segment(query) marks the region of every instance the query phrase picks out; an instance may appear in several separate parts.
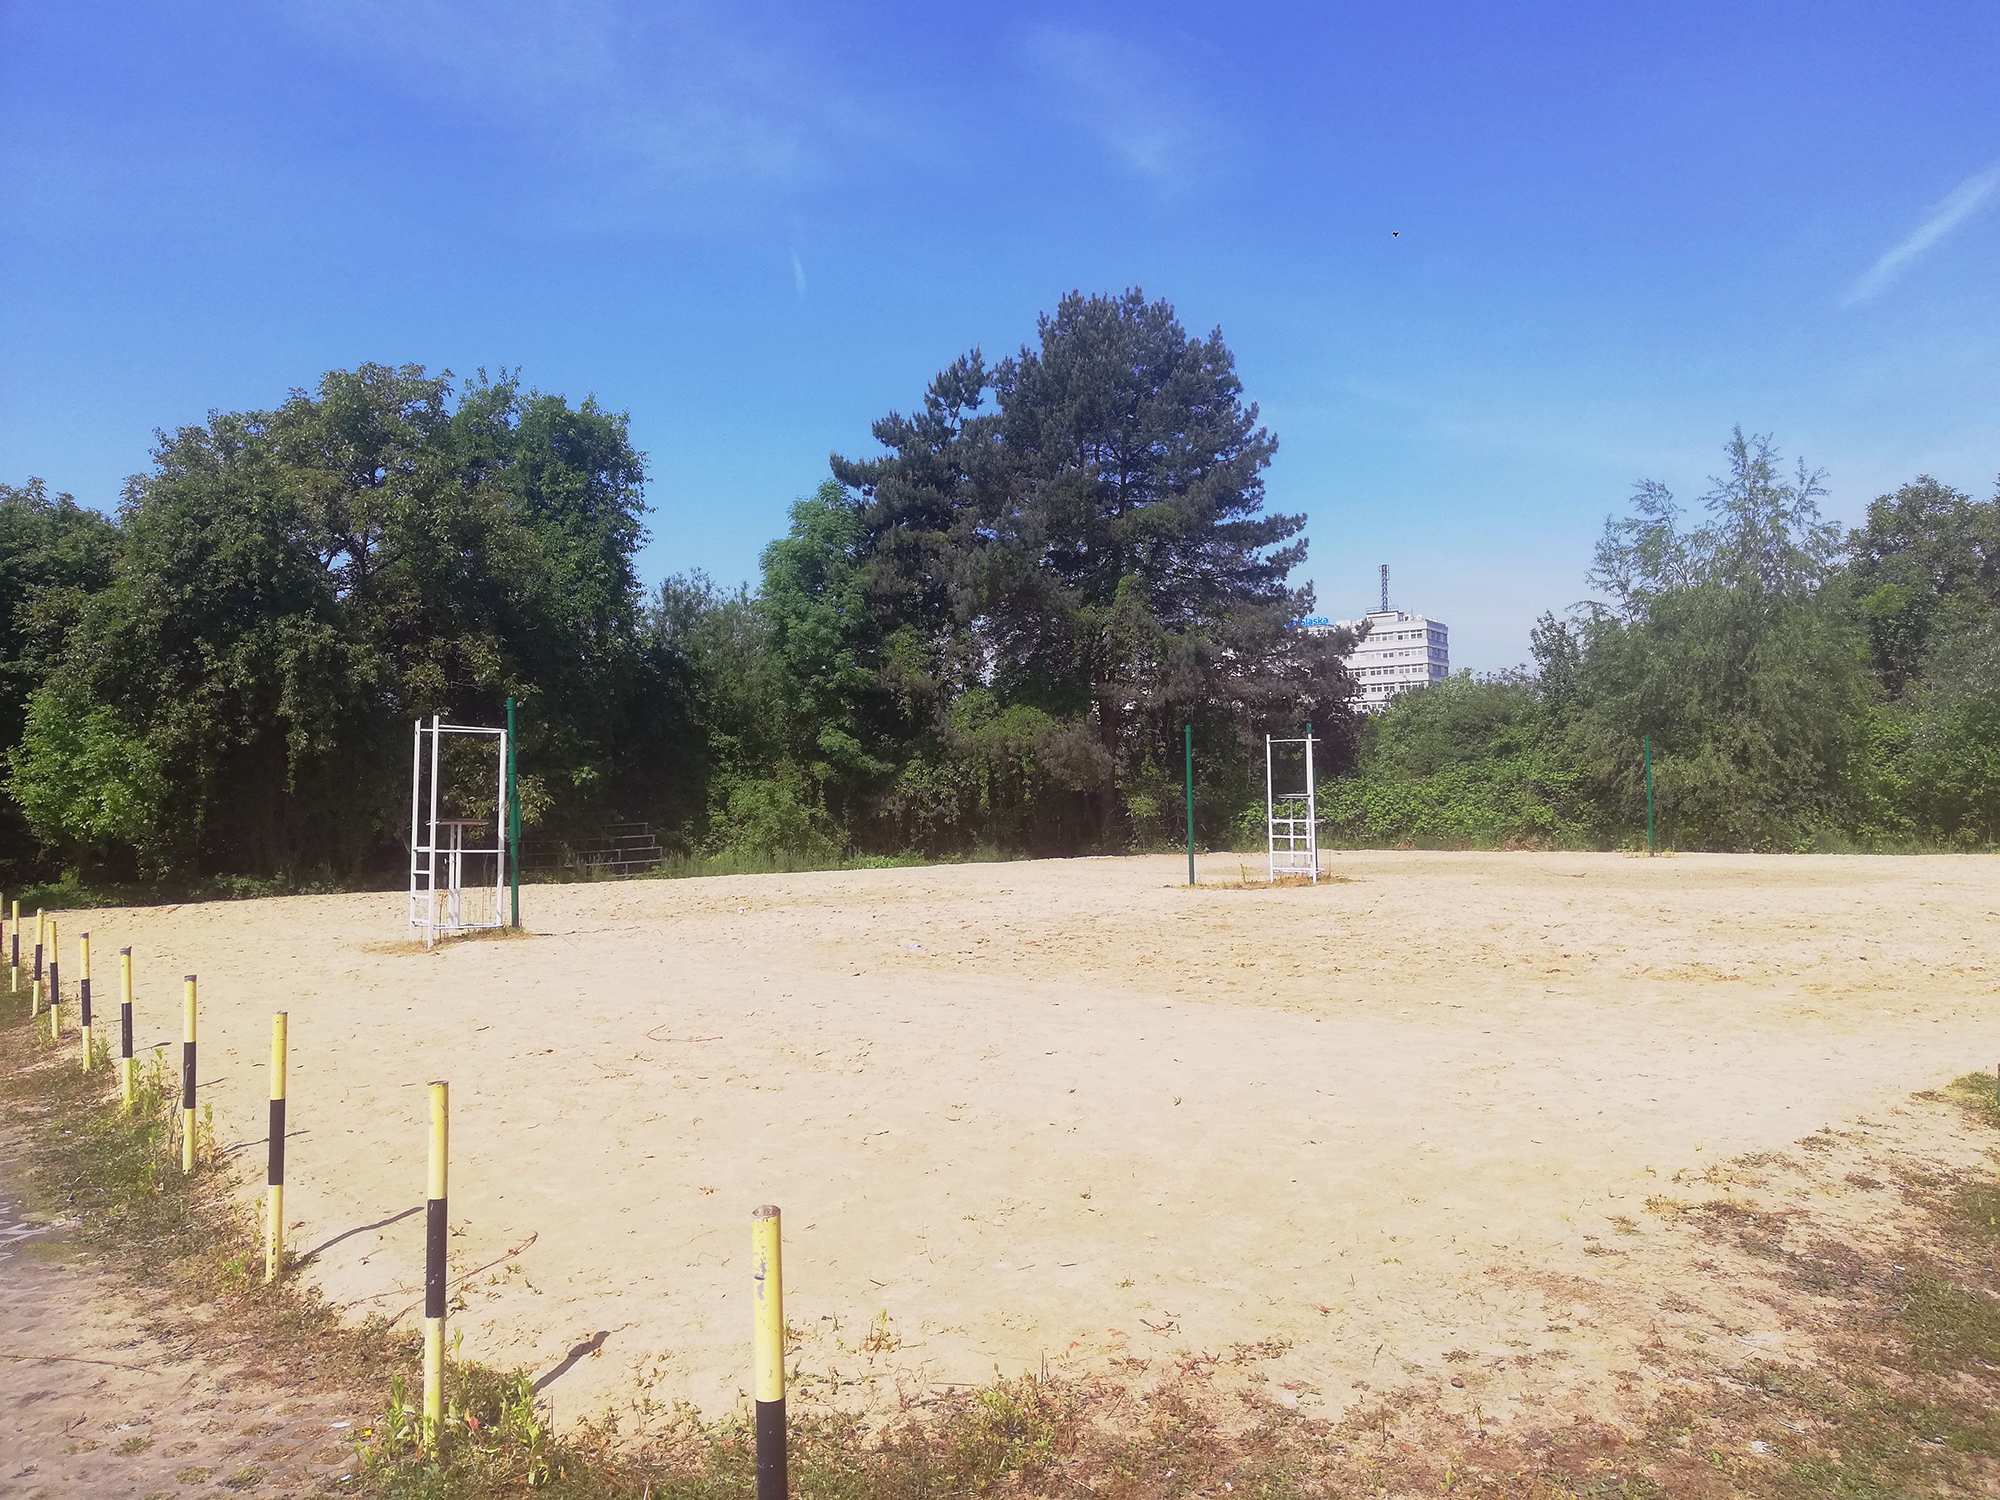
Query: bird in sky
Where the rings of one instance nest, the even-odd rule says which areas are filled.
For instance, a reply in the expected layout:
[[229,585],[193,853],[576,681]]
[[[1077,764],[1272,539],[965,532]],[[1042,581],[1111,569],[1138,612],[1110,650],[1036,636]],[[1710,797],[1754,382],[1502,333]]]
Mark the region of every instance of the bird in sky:
[[1392,237],[1399,237],[1401,231],[1392,231]]

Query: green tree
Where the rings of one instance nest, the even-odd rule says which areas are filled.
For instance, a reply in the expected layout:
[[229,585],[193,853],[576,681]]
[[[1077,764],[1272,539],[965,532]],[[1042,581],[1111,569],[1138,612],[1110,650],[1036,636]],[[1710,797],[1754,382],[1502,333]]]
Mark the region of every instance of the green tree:
[[883,635],[865,594],[861,563],[862,520],[840,482],[829,479],[812,495],[791,506],[789,535],[772,542],[763,552],[760,604],[771,629],[770,644],[781,673],[783,705],[789,726],[787,756],[839,802],[892,768],[882,753],[894,748],[882,743]]
[[[630,555],[639,541],[643,463],[626,441],[624,418],[480,376],[455,397],[450,380],[413,367],[335,371],[273,412],[225,413],[160,438],[152,472],[130,482],[122,511],[125,546],[106,587],[83,605],[56,668],[31,705],[27,737],[11,756],[11,790],[44,840],[164,875],[350,873],[382,863],[405,824],[408,721],[433,712],[497,724],[506,696],[524,699],[523,810],[552,824],[598,815],[645,777],[662,735],[631,732],[659,702],[659,661],[641,641]],[[90,759],[133,767],[118,815],[91,812],[78,768]]]
[[951,806],[979,833],[1053,850],[1145,839],[1179,797],[1179,727],[1191,719],[1202,728],[1204,770],[1230,786],[1206,819],[1222,826],[1248,793],[1249,746],[1265,729],[1310,723],[1341,748],[1352,738],[1341,642],[1296,629],[1312,598],[1286,581],[1305,554],[1302,517],[1264,514],[1262,476],[1277,446],[1243,393],[1221,333],[1189,338],[1167,304],[1132,290],[1118,297],[1070,295],[1040,321],[1038,341],[994,367],[975,349],[936,377],[917,416],[889,415],[873,427],[889,454],[866,462],[834,457],[834,477],[858,495],[852,567],[876,635],[854,692],[874,695],[884,735],[904,745],[893,786],[874,803],[899,823],[936,827]]
[[[0,756],[19,743],[27,726],[28,705],[34,692],[49,675],[87,598],[107,585],[122,542],[118,530],[107,518],[78,504],[68,493],[49,497],[44,481],[33,477],[21,486],[0,485]],[[32,840],[18,807],[0,800],[0,876],[13,883],[30,868]]]
[[1651,736],[1657,796],[1665,836],[1688,848],[1795,848],[1825,830],[1852,826],[1866,797],[1870,690],[1859,634],[1837,564],[1838,534],[1816,510],[1820,476],[1801,465],[1787,479],[1768,437],[1746,437],[1738,428],[1726,448],[1730,466],[1704,499],[1705,522],[1684,530],[1671,496],[1658,484],[1641,485],[1630,518],[1608,521],[1590,580],[1609,596],[1583,622],[1565,752],[1583,775],[1606,837],[1644,827],[1641,736]]
[[1949,636],[1932,651],[1930,664],[1912,694],[1914,708],[1896,769],[1903,807],[1915,827],[1930,836],[1971,848],[2000,844],[2000,620],[1989,618],[1983,625]]
[[1920,674],[1933,641],[1968,633],[1992,617],[2000,601],[2000,499],[1981,503],[1925,474],[1870,503],[1864,525],[1848,534],[1847,549],[1857,599],[1867,624],[1872,664],[1891,697],[1901,698]]

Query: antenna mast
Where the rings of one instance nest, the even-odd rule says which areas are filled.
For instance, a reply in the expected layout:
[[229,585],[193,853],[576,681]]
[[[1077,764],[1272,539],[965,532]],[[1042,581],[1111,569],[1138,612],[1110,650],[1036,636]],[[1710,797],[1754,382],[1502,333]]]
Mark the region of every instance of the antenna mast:
[[1380,566],[1380,612],[1389,612],[1389,565],[1383,562]]

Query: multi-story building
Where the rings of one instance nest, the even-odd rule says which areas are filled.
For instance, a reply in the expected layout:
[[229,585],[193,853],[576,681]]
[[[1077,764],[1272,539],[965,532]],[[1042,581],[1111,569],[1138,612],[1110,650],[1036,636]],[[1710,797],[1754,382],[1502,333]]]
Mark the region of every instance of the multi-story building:
[[1428,617],[1396,610],[1370,611],[1362,621],[1340,621],[1340,627],[1357,630],[1365,623],[1368,632],[1344,661],[1359,685],[1358,706],[1369,712],[1381,709],[1396,693],[1442,681],[1449,673],[1448,626]]
[[1303,623],[1307,629],[1323,633],[1339,627],[1361,635],[1356,647],[1344,660],[1359,686],[1357,705],[1368,712],[1380,711],[1398,692],[1439,682],[1449,675],[1448,627],[1442,622],[1388,607],[1388,568],[1383,565],[1381,607],[1356,621],[1309,620]]

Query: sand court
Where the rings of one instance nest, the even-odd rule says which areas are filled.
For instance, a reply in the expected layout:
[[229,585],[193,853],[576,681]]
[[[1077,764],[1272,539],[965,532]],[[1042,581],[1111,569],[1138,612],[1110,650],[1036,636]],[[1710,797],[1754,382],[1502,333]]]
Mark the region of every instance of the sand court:
[[[1623,1366],[1672,1264],[1603,1254],[1605,1238],[1680,1174],[1870,1114],[1992,1059],[2000,977],[1991,859],[1338,853],[1319,889],[1187,889],[1181,856],[523,888],[527,938],[408,947],[400,892],[68,914],[65,938],[89,926],[102,989],[121,945],[136,949],[139,1042],[178,1042],[180,975],[201,975],[203,1099],[219,1136],[260,1182],[269,1014],[290,1011],[289,1240],[335,1303],[412,1321],[421,1309],[426,1080],[451,1081],[453,1318],[468,1357],[531,1371],[565,1420],[644,1394],[716,1414],[737,1406],[749,1382],[748,1211],[764,1201],[784,1207],[787,1300],[805,1392],[857,1403],[1037,1368],[1125,1369],[1245,1346],[1301,1407],[1329,1413],[1459,1352],[1547,1346],[1559,1315],[1565,1362],[1483,1388],[1492,1418]],[[1204,857],[1202,880],[1233,883],[1246,860]]]

